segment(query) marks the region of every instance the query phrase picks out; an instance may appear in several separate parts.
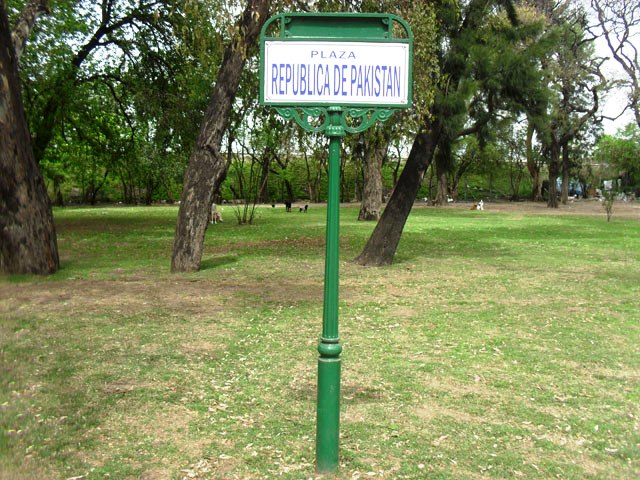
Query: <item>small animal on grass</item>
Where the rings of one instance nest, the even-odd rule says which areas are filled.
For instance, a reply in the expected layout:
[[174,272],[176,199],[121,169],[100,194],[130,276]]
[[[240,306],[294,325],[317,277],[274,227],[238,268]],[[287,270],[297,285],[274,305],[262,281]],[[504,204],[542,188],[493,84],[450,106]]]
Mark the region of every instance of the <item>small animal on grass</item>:
[[308,207],[309,207],[308,204],[305,204],[305,206],[299,208],[299,212],[303,213],[301,212],[307,213]]
[[223,221],[220,211],[218,211],[215,203],[212,203],[210,214],[210,223],[213,224],[217,224],[218,222],[222,223]]
[[480,200],[480,201],[472,205],[471,210],[484,210],[484,204],[483,200]]
[[285,202],[286,212],[291,212],[291,208],[292,202],[290,200],[286,200]]

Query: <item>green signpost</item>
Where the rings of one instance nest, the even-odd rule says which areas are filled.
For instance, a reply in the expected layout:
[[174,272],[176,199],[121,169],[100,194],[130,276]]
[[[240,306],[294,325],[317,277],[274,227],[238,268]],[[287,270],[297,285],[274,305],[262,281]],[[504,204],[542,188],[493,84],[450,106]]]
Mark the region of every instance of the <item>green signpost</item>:
[[291,13],[272,16],[264,25],[260,39],[260,104],[274,107],[286,120],[293,120],[306,131],[324,133],[329,139],[329,175],[322,335],[319,340],[316,452],[316,465],[319,472],[334,472],[339,464],[339,437],[341,350],[338,327],[339,261],[339,163],[342,137],[347,133],[363,132],[377,122],[387,120],[396,109],[410,107],[412,92],[412,33],[405,21],[392,14],[317,14]]

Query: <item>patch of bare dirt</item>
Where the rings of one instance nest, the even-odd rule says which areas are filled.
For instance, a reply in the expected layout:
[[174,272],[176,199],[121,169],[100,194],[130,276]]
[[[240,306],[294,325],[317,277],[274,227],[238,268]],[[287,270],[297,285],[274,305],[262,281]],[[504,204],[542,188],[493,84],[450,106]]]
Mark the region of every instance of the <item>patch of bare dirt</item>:
[[427,423],[429,423],[441,417],[448,417],[457,422],[471,424],[478,424],[483,423],[485,419],[470,414],[461,410],[455,410],[434,404],[430,405],[424,405],[416,407],[414,410],[415,415]]
[[134,315],[151,310],[163,310],[198,315],[210,315],[222,308],[224,293],[220,295],[212,285],[205,286],[195,282],[178,280],[149,282],[149,280],[119,280],[75,280],[59,282],[26,284],[5,284],[0,287],[4,301],[0,307],[0,314],[6,315],[26,313],[36,313],[44,311],[51,313],[80,313],[93,314],[106,311]]
[[[484,212],[492,212],[518,214],[529,215],[527,214],[544,215],[573,215],[602,216],[606,221],[606,213],[602,203],[598,200],[586,199],[570,201],[567,205],[560,205],[558,209],[548,208],[545,202],[533,202],[529,201],[517,202],[498,201],[494,202],[488,201],[484,201]],[[621,201],[615,201],[613,209],[613,218],[635,219],[640,221],[640,201],[625,202]],[[470,210],[474,204],[471,202],[456,202],[444,207],[426,207],[429,208],[449,208],[465,210]],[[416,204],[419,208],[422,205]]]
[[59,478],[57,475],[52,472],[44,470],[40,467],[33,464],[28,460],[18,467],[14,466],[7,466],[0,462],[0,480],[53,480]]
[[[129,448],[134,441],[140,444],[148,442],[157,447],[167,444],[175,445],[181,458],[193,458],[212,442],[210,438],[194,435],[190,430],[190,425],[196,415],[193,411],[183,406],[166,404],[160,409],[150,411],[133,403],[128,403],[124,396],[120,401],[120,408],[112,409],[100,426],[87,433],[90,435],[97,434],[101,442],[110,445],[111,450],[104,452],[103,456],[84,457],[83,452],[77,450],[73,452],[86,462],[96,467],[103,465],[111,454],[121,448]],[[178,465],[172,464],[172,459],[162,458],[156,467],[145,472],[141,477],[150,480],[161,480],[173,478],[169,472],[174,471]],[[127,438],[123,438],[123,432],[129,432]]]
[[[173,278],[165,280],[137,279],[133,280],[73,280],[60,282],[24,284],[0,284],[0,315],[5,316],[32,314],[97,314],[106,312],[130,316],[161,311],[170,315],[213,318],[253,300],[262,302],[281,302],[284,298],[290,303],[301,301],[315,301],[322,298],[322,281],[303,281],[288,285],[279,282],[276,288],[265,289],[263,283],[246,282],[241,283]],[[287,292],[285,298],[281,292]]]

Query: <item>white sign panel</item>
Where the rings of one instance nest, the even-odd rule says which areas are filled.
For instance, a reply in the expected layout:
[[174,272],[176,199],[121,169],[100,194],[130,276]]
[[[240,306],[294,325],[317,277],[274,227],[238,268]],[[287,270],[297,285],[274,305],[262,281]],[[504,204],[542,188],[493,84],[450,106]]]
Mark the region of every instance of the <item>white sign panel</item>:
[[265,41],[264,54],[263,94],[265,103],[288,104],[325,104],[348,105],[368,104],[383,105],[406,105],[409,100],[409,45],[405,43],[325,42],[301,41]]

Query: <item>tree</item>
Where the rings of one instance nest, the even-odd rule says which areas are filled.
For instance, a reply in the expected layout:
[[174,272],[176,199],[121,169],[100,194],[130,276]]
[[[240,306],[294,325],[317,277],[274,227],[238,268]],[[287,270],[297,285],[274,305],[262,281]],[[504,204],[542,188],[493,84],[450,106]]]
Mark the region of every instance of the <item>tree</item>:
[[634,123],[630,123],[624,129],[620,129],[615,136],[609,135],[605,135],[598,141],[594,155],[595,159],[599,163],[608,165],[612,171],[612,174],[621,180],[621,188],[623,192],[636,191],[640,190],[640,128]]
[[269,14],[270,0],[249,0],[236,28],[236,35],[225,51],[214,89],[185,173],[182,196],[177,223],[171,268],[173,272],[197,271],[200,266],[204,245],[204,240],[208,222],[208,213],[212,203],[213,194],[226,174],[226,161],[220,146],[227,128],[234,98],[249,51],[256,44],[261,27],[266,21]]
[[594,57],[593,38],[585,35],[587,24],[585,12],[579,5],[571,5],[569,1],[561,12],[552,12],[559,38],[553,53],[543,64],[549,88],[552,93],[548,115],[548,120],[540,130],[543,147],[548,160],[549,180],[548,208],[558,208],[557,177],[562,176],[561,202],[566,205],[568,194],[570,143],[596,114],[599,106],[599,95],[608,85],[600,70],[602,60]]
[[[383,183],[382,168],[385,161],[390,144],[398,139],[404,133],[409,135],[411,131],[415,132],[415,115],[402,111],[395,114],[382,125],[377,126],[368,130],[359,136],[355,148],[355,158],[362,163],[362,198],[358,220],[365,221],[379,220],[382,212],[383,198]],[[434,37],[434,26],[432,22],[433,10],[430,6],[417,2],[413,4],[404,0],[395,0],[383,2],[371,0],[363,0],[360,5],[360,11],[367,13],[372,12],[396,13],[413,25],[414,41],[414,56],[413,63],[416,77],[429,72],[429,68],[433,66],[433,51],[426,44]],[[425,100],[432,90],[429,86],[425,88],[423,78],[416,78],[418,95],[422,95],[423,99],[415,98],[418,103]]]
[[[91,163],[100,177],[95,186],[103,184],[99,191],[100,197],[128,202],[149,201],[160,195],[169,199],[177,196],[186,161],[206,105],[206,96],[210,90],[222,52],[222,33],[227,26],[222,18],[221,0],[202,0],[198,2],[109,0],[89,1],[58,0],[52,3],[52,14],[39,21],[27,51],[20,61],[25,106],[34,144],[34,152],[49,186],[53,186],[56,202],[60,203],[73,192],[72,200],[80,200],[75,192],[86,178],[81,163]],[[103,136],[106,116],[117,129],[109,128],[121,138],[113,137],[98,150],[96,140]],[[19,5],[23,0],[8,1],[11,12],[16,15],[11,3]],[[107,162],[110,168],[103,183],[101,170],[107,170]]]
[[[84,2],[58,5],[65,11],[56,24],[56,42],[62,43],[55,52],[55,61],[50,65],[44,85],[40,85],[37,101],[32,105],[30,118],[34,152],[37,162],[42,160],[51,141],[60,127],[65,107],[73,100],[79,84],[98,81],[113,83],[121,80],[117,71],[123,69],[139,50],[144,50],[134,39],[146,39],[135,35],[146,28],[150,29],[155,33],[145,40],[155,41],[157,49],[166,44],[171,44],[171,2],[154,1],[128,2],[122,3],[118,0],[101,0],[99,4]],[[44,63],[44,59],[35,56],[29,60],[38,64]],[[105,59],[96,60],[97,51],[103,51]],[[71,26],[67,24],[67,15],[73,19]],[[78,46],[70,52],[71,45]],[[114,50],[121,53],[114,55]]]
[[[515,38],[531,34],[529,25],[521,32],[511,27],[517,24],[516,13],[511,1],[473,0],[458,9],[453,2],[443,1],[436,4],[438,36],[433,43],[440,68],[435,91],[435,100],[422,106],[421,127],[415,138],[407,161],[394,192],[368,242],[356,261],[364,265],[383,265],[391,263],[424,174],[437,152],[438,157],[436,169],[440,184],[438,197],[446,197],[446,175],[452,158],[454,141],[468,134],[479,134],[485,132],[506,100],[523,107],[530,101],[523,89],[537,82],[535,68],[528,56],[523,56],[520,46],[513,41],[511,54],[491,48],[496,43],[491,40],[492,35]],[[472,124],[467,124],[469,100],[477,92],[475,99]],[[505,12],[504,20],[497,17],[496,11]],[[508,41],[497,41],[501,46],[508,46]]]
[[591,6],[595,10],[602,33],[614,58],[625,72],[629,89],[628,106],[634,113],[636,124],[640,127],[640,59],[636,40],[640,26],[640,4],[635,0],[591,0]]
[[541,173],[543,165],[544,165],[543,156],[539,154],[533,146],[533,140],[536,129],[535,120],[529,115],[527,115],[527,127],[525,141],[526,163],[527,168],[532,180],[532,187],[531,200],[536,201],[543,201],[542,190],[542,180]]
[[59,267],[57,240],[50,203],[42,176],[34,156],[23,105],[18,69],[19,58],[25,47],[29,32],[38,14],[46,12],[49,6],[45,0],[33,0],[28,3],[23,11],[12,39],[4,0],[0,0],[0,271],[7,273],[51,274],[57,271]]
[[390,264],[394,256],[405,224],[414,202],[422,180],[424,173],[430,164],[436,147],[437,134],[440,129],[439,124],[429,124],[425,127],[427,131],[419,133],[414,140],[411,150],[394,192],[391,197],[366,246],[355,261],[362,265],[383,265]]

